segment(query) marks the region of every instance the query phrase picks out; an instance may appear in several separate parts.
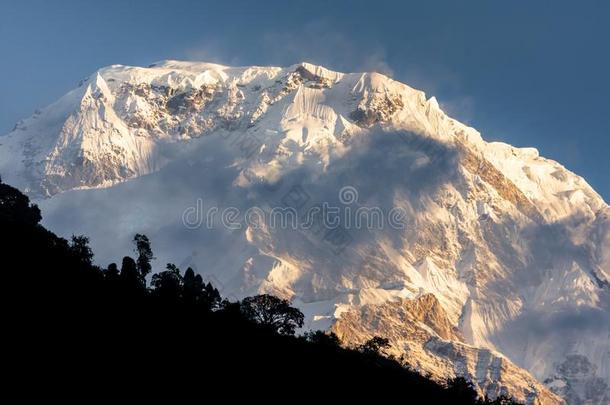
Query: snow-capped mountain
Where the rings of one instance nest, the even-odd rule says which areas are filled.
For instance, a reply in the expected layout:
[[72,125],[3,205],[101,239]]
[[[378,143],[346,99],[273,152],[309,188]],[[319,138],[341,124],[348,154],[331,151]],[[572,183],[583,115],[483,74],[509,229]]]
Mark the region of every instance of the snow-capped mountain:
[[[390,338],[393,354],[436,379],[460,375],[470,378],[481,392],[492,396],[507,393],[529,403],[545,403],[607,404],[610,400],[610,208],[586,181],[530,148],[515,148],[506,144],[485,142],[477,131],[445,115],[434,98],[427,99],[424,93],[377,73],[340,73],[306,63],[287,67],[232,67],[203,63],[164,61],[145,68],[115,65],[99,70],[58,101],[17,124],[13,131],[0,139],[0,173],[4,181],[25,190],[42,205],[47,227],[64,234],[89,234],[101,265],[120,259],[134,232],[144,232],[152,238],[160,266],[166,261],[195,268],[231,298],[266,292],[289,298],[307,314],[309,328],[334,330],[346,344],[356,344],[376,334]],[[326,202],[350,212],[336,228],[291,229],[246,221],[214,217],[208,227],[210,213],[228,208],[244,213],[254,206],[267,215],[276,207],[292,208],[299,216]],[[349,223],[358,207],[383,216],[400,209],[402,226],[355,227]]]

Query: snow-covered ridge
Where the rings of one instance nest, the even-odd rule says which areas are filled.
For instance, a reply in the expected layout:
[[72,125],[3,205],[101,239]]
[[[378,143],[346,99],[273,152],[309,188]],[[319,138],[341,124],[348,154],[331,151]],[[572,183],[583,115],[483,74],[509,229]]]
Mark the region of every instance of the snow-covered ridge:
[[[2,161],[2,171],[8,179],[40,195],[51,195],[74,188],[105,187],[158,170],[167,163],[161,149],[164,144],[190,140],[218,130],[244,130],[255,125],[271,106],[280,105],[275,110],[285,109],[283,121],[294,121],[304,114],[321,123],[326,136],[347,137],[360,129],[355,123],[367,126],[387,120],[400,109],[413,109],[426,101],[423,94],[376,73],[347,75],[305,63],[286,68],[266,67],[248,67],[236,68],[206,63],[166,61],[153,64],[148,68],[114,65],[101,69],[80,83],[79,87],[27,120],[20,121],[3,142],[11,151]],[[324,102],[328,97],[333,105],[330,109]],[[313,141],[327,142],[319,136]]]
[[[42,205],[49,228],[68,234],[75,232],[91,235],[99,261],[114,260],[133,233],[144,232],[157,242],[160,262],[184,254],[183,267],[190,264],[223,288],[223,295],[238,297],[266,291],[293,299],[307,314],[309,328],[337,328],[346,342],[358,342],[373,333],[392,336],[396,354],[404,353],[423,370],[441,378],[457,374],[471,378],[481,391],[492,395],[507,391],[530,403],[559,401],[541,382],[573,403],[608,401],[610,378],[610,291],[610,208],[585,180],[530,148],[517,148],[501,143],[486,143],[478,132],[444,114],[435,98],[378,73],[340,73],[307,63],[284,67],[233,67],[197,62],[161,61],[146,68],[115,65],[100,69],[59,100],[17,124],[13,131],[0,139],[0,174],[4,180],[25,190]],[[199,197],[224,206],[267,206],[277,202],[296,185],[303,188],[311,201],[329,201],[343,185],[354,186],[360,193],[361,203],[403,208],[408,214],[409,225],[402,231],[385,229],[351,235],[353,241],[337,256],[324,237],[264,228],[227,233],[222,228],[194,234],[182,228],[179,215]],[[434,318],[419,318],[419,305],[432,305]],[[375,316],[384,318],[379,322],[368,322]]]

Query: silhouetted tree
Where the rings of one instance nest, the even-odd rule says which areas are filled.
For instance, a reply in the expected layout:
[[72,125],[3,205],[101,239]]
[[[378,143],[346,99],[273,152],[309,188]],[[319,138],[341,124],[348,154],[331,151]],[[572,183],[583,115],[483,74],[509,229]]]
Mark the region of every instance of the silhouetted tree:
[[[217,309],[221,307],[223,302],[222,298],[219,292],[212,284],[208,282],[204,288],[204,302],[207,307],[212,310]],[[200,275],[196,275],[196,279],[197,277],[202,280]]]
[[23,194],[17,189],[3,183],[0,181],[0,221],[7,223],[15,223],[22,224],[25,226],[35,226],[42,220],[40,210],[36,204],[30,204],[29,198]]
[[338,336],[333,332],[326,332],[318,330],[317,331],[313,331],[305,333],[305,338],[310,342],[316,344],[327,346],[338,347],[340,346],[340,342]]
[[183,279],[178,268],[174,264],[168,263],[165,271],[153,275],[151,281],[151,285],[153,288],[153,293],[158,297],[164,300],[171,301],[177,301],[181,296],[183,283]]
[[71,253],[79,259],[83,263],[87,265],[92,265],[94,255],[92,250],[89,245],[89,238],[85,236],[81,235],[77,236],[73,235],[71,239],[70,248]]
[[140,273],[141,277],[144,278],[150,273],[152,269],[151,262],[154,258],[152,250],[150,241],[146,235],[140,234],[136,234],[133,240],[136,247],[135,249],[138,254],[137,261],[137,268]]
[[384,355],[384,350],[391,347],[388,339],[379,336],[375,336],[370,339],[363,344],[358,347],[358,350],[365,354],[369,354]]
[[505,395],[502,395],[495,399],[496,400],[491,400],[487,398],[483,401],[479,401],[479,403],[487,405],[520,405],[520,403],[512,398]]
[[189,303],[196,304],[200,299],[203,294],[204,285],[201,276],[195,274],[192,268],[189,267],[185,272],[183,279],[183,293],[185,301]]
[[246,298],[241,302],[242,311],[247,318],[280,334],[287,335],[294,335],[296,328],[303,326],[304,318],[303,313],[299,310],[290,306],[289,301],[267,294]]
[[137,265],[134,259],[128,256],[125,256],[122,261],[122,264],[119,278],[123,286],[128,289],[140,289],[145,287],[143,281],[137,268]]
[[105,271],[104,274],[105,279],[110,283],[115,284],[119,279],[119,274],[120,274],[116,263],[111,263]]
[[452,394],[456,401],[460,403],[477,403],[478,396],[474,388],[473,384],[469,381],[462,377],[457,377],[452,379],[447,382],[447,387],[451,390]]
[[219,291],[209,283],[206,286],[201,275],[195,273],[193,269],[189,267],[185,272],[183,279],[183,297],[186,303],[202,306],[209,310],[216,309],[220,307],[222,300]]

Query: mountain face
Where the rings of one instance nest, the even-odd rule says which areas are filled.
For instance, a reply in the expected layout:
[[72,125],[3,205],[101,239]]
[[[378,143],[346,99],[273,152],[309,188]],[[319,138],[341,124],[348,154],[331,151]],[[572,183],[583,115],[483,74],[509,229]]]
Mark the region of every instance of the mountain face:
[[[357,344],[377,334],[391,339],[392,353],[414,367],[439,379],[460,375],[471,379],[479,391],[493,397],[506,392],[527,403],[607,404],[610,400],[610,208],[584,180],[553,161],[541,157],[535,149],[485,142],[477,131],[445,115],[434,98],[377,73],[340,73],[306,63],[288,67],[231,67],[202,63],[166,61],[145,68],[114,65],[98,71],[55,103],[18,123],[12,132],[0,138],[0,173],[5,182],[21,188],[38,201],[45,214],[45,225],[62,234],[87,233],[102,266],[128,253],[120,250],[137,231],[152,238],[159,265],[172,260],[182,268],[191,266],[228,296],[237,298],[263,292],[291,299],[306,313],[308,329],[333,329],[345,344]],[[278,226],[275,208],[290,209],[299,218],[316,219],[308,214],[324,204],[339,208],[336,227],[315,220],[307,227]],[[366,226],[353,220],[362,213]],[[400,221],[385,221],[396,213]]]

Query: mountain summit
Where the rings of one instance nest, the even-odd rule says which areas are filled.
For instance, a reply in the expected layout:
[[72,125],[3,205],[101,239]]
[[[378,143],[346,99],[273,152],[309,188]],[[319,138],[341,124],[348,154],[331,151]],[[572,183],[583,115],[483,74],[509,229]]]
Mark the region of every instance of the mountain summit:
[[[290,299],[306,313],[308,329],[333,329],[345,344],[358,344],[377,334],[389,338],[393,354],[438,379],[459,375],[469,378],[481,393],[494,397],[507,393],[527,403],[557,404],[608,403],[610,376],[610,208],[585,181],[556,162],[540,157],[536,149],[484,141],[477,131],[447,116],[434,98],[378,73],[340,73],[307,63],[285,67],[230,67],[206,63],[163,61],[144,68],[115,65],[100,69],[55,103],[18,123],[13,131],[0,139],[0,173],[5,182],[20,187],[41,204],[48,227],[62,234],[81,233],[90,235],[100,263],[116,256],[135,233],[146,233],[154,241],[159,262],[183,254],[183,264],[192,266],[226,296],[240,297],[266,292]],[[214,217],[210,227],[206,223],[213,211],[250,213],[255,206],[263,216],[277,207],[293,208],[300,217],[323,204],[337,205],[343,215],[338,227],[292,228]],[[366,220],[379,226],[353,226],[354,212],[368,212]],[[402,212],[400,226],[378,219]]]

